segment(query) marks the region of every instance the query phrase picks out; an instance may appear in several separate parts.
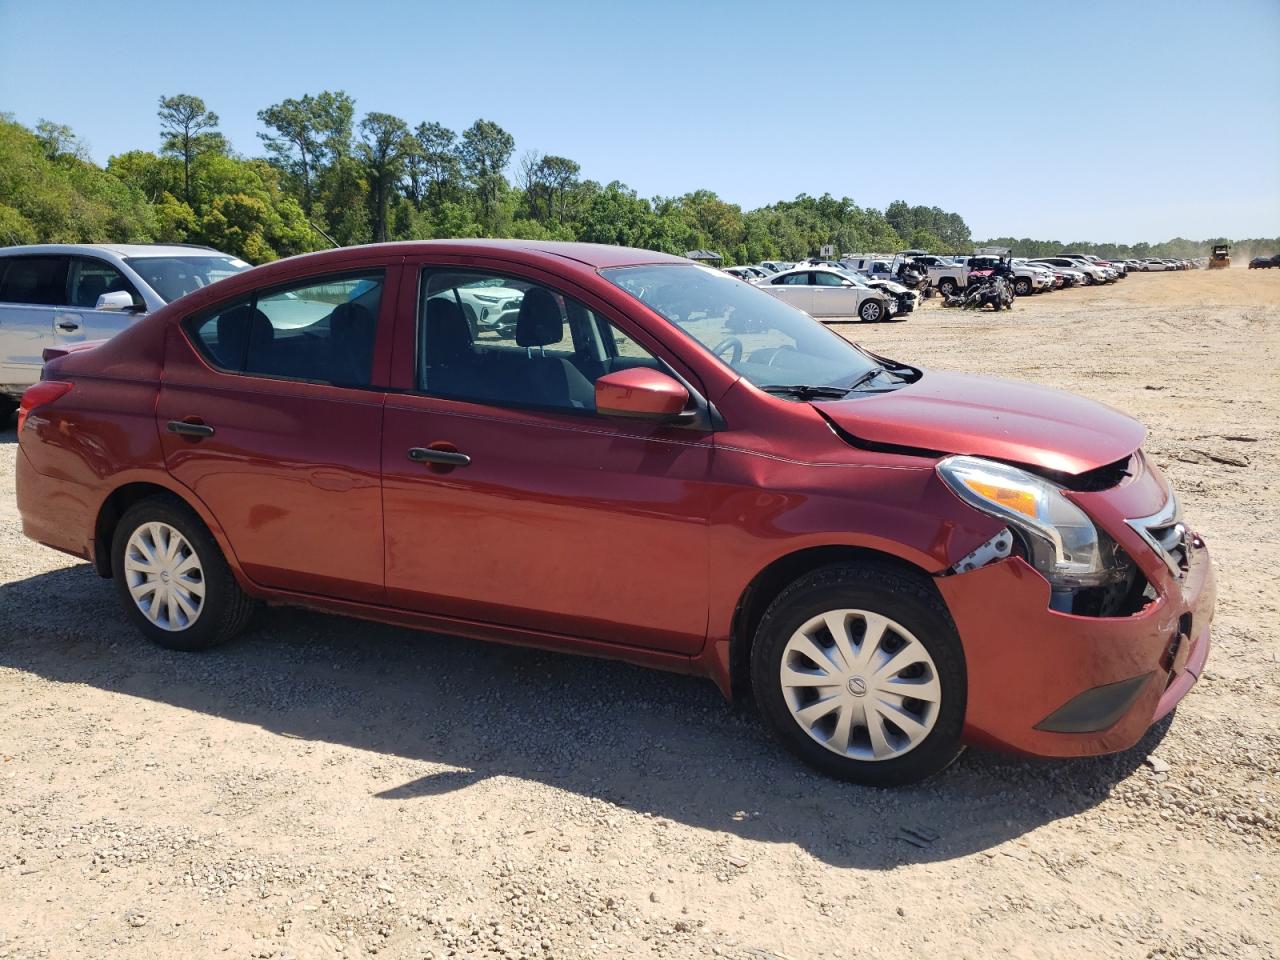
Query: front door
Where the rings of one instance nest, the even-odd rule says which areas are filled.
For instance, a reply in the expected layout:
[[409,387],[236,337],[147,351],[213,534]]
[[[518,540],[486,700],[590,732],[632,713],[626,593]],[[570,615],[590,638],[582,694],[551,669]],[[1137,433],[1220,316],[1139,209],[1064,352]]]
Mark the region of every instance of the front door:
[[[593,380],[607,372],[641,364],[673,371],[637,330],[626,331],[606,316],[600,304],[566,294],[529,274],[471,266],[423,270],[415,313],[411,294],[402,293],[397,348],[396,393],[388,396],[382,435],[388,601],[394,605],[435,614],[605,642],[690,653],[700,650],[706,633],[708,572],[707,481],[713,434],[704,430],[606,418],[595,414]],[[503,304],[499,321],[472,326],[467,305],[492,302]]]
[[223,304],[171,328],[157,416],[169,472],[204,502],[222,526],[245,575],[262,586],[375,603],[383,602],[383,542],[380,470],[382,413],[390,344],[396,269],[373,264],[338,275],[308,278]]
[[[133,286],[114,266],[96,258],[86,257],[71,257],[67,279],[67,292],[63,305],[53,315],[52,339],[59,347],[86,341],[109,339],[137,321],[144,309],[144,302]],[[135,306],[133,310],[97,310],[98,299],[105,293],[128,292]]]
[[858,289],[835,273],[816,271],[810,274],[812,282],[813,307],[810,312],[813,317],[856,317],[858,307]]

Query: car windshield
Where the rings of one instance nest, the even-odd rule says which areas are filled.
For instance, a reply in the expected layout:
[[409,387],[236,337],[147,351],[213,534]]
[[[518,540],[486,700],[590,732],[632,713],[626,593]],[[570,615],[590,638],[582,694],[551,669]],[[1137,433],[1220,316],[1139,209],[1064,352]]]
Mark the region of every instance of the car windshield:
[[245,261],[224,255],[129,257],[124,261],[144,279],[153,290],[167,303],[224,278],[251,268]]
[[855,346],[799,310],[750,285],[744,284],[721,272],[691,264],[658,264],[603,269],[601,275],[675,325],[756,386],[796,385],[848,387],[878,368],[878,364]]

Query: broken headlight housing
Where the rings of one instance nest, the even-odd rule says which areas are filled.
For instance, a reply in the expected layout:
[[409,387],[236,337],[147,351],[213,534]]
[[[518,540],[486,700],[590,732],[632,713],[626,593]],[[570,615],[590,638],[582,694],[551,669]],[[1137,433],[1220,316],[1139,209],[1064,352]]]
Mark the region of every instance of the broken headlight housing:
[[1090,518],[1064,495],[1061,488],[1044,478],[1004,463],[971,456],[950,456],[937,464],[938,475],[955,494],[975,508],[1008,523],[1024,547],[1027,559],[1052,585],[1055,609],[1070,609],[1069,597],[1078,590],[1110,583],[1125,576],[1123,557],[1109,537],[1099,531]]

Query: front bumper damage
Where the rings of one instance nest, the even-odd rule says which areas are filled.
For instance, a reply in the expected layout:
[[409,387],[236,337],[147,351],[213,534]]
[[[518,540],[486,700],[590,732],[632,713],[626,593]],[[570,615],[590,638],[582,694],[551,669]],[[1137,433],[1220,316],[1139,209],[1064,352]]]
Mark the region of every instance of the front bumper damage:
[[1050,587],[1046,580],[1016,555],[969,572],[940,577],[936,582],[952,614],[964,647],[968,676],[968,697],[964,737],[971,744],[1039,756],[1066,757],[1111,753],[1131,747],[1184,697],[1202,673],[1208,655],[1216,589],[1207,547],[1197,538],[1190,544],[1186,576],[1161,583],[1156,599],[1129,617],[1093,617],[1062,613],[1049,609]]

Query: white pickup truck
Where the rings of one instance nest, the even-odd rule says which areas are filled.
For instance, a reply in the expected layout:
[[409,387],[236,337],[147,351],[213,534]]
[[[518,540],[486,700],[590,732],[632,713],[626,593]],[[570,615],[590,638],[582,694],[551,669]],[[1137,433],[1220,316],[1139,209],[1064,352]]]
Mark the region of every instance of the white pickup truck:
[[[1000,257],[992,255],[954,258],[954,263],[927,266],[930,283],[946,296],[950,296],[967,286],[971,272],[991,270],[999,261]],[[1041,291],[1053,289],[1055,282],[1052,270],[1032,264],[1011,263],[1012,283],[1016,295],[1025,296]]]

